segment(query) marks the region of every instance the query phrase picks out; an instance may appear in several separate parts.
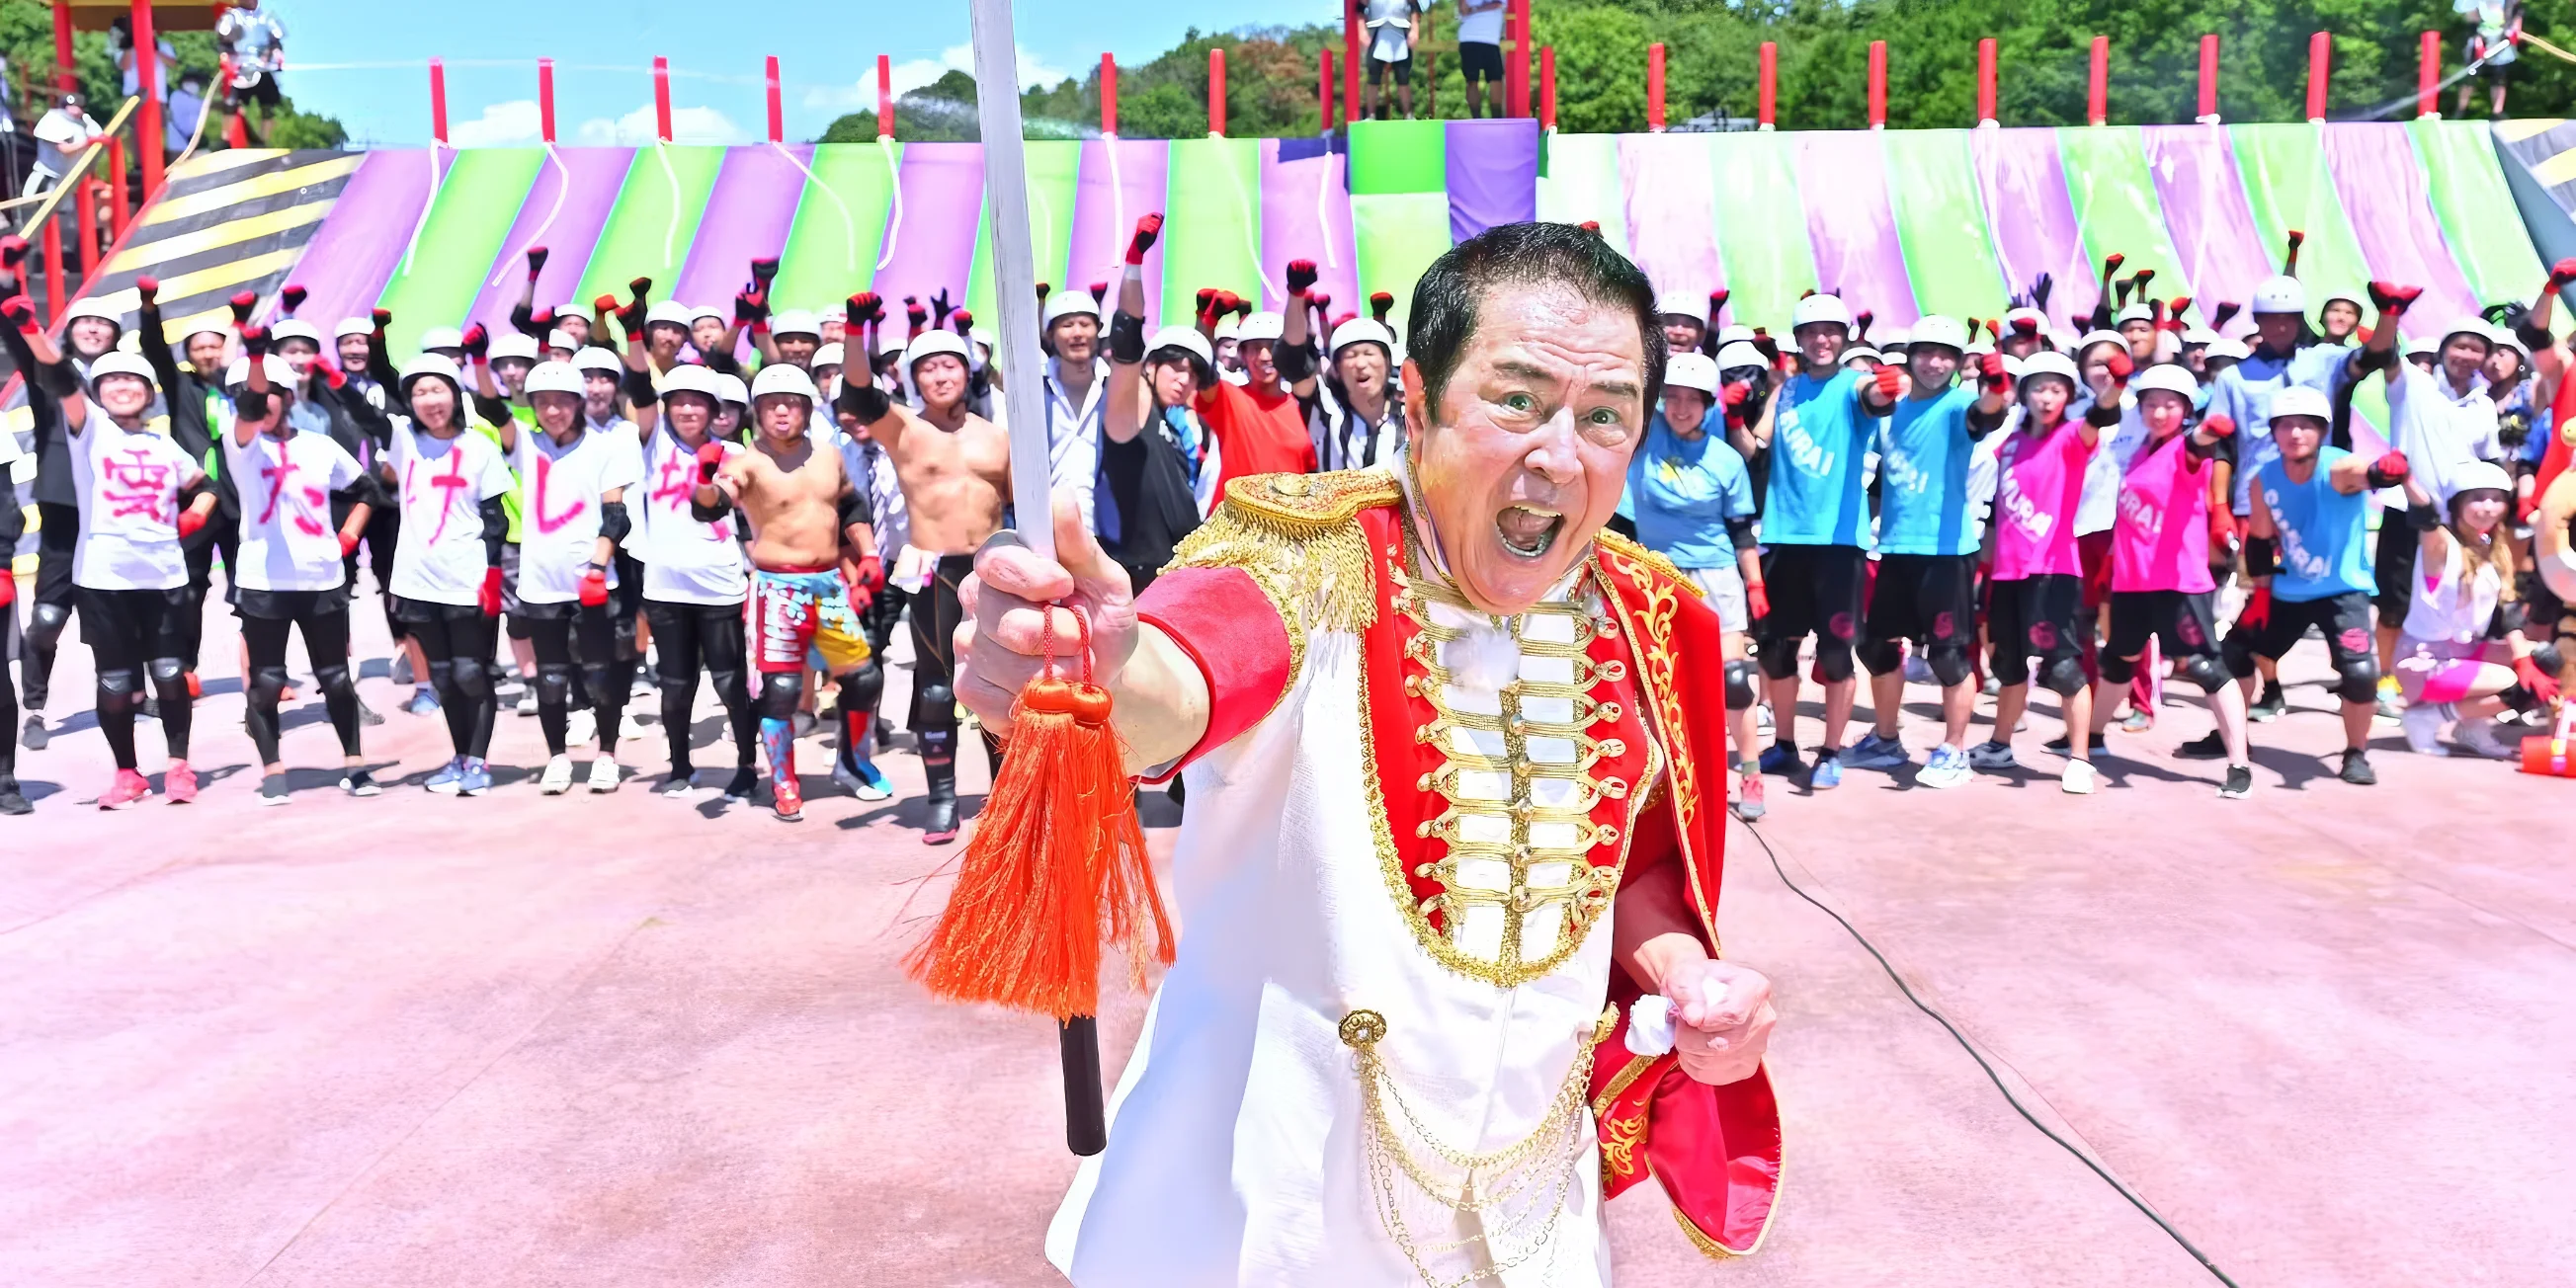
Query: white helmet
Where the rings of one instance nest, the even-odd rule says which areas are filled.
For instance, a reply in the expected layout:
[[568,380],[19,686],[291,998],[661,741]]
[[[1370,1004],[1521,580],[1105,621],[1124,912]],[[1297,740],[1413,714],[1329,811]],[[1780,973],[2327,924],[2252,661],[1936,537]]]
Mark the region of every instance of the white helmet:
[[1870,346],[1855,344],[1844,349],[1837,361],[1841,365],[1848,365],[1857,361],[1865,361],[1875,364],[1883,363],[1884,355],[1878,350]]
[[593,346],[580,348],[571,359],[571,365],[581,372],[605,371],[615,375],[622,375],[624,367],[619,355],[605,348]]
[[1967,328],[1957,319],[1944,315],[1926,315],[1918,320],[1907,336],[1908,346],[1929,344],[1945,346],[1955,351],[1964,351],[1967,344]]
[[355,336],[371,336],[375,327],[371,318],[353,316],[342,319],[335,327],[334,340],[349,338]]
[[2510,501],[2515,490],[2513,480],[2503,467],[2493,462],[2480,459],[2473,459],[2463,464],[2455,466],[2448,482],[2446,501],[2465,492],[2476,490],[2491,490],[2503,492]]
[[301,339],[314,344],[318,350],[322,345],[322,338],[318,329],[313,324],[300,319],[288,318],[279,320],[269,328],[272,344],[281,344],[290,339]]
[[1149,355],[1167,348],[1181,348],[1197,358],[1203,367],[1212,371],[1215,364],[1213,350],[1207,338],[1193,327],[1175,325],[1161,328],[1149,340],[1146,351]]
[[[157,387],[157,380],[149,362],[137,354],[120,351],[113,351],[102,355],[90,365],[89,378],[93,386],[106,375],[117,374],[137,377]],[[245,365],[245,380],[248,371]]]
[[1050,328],[1061,319],[1074,316],[1086,316],[1098,321],[1101,317],[1098,304],[1086,290],[1068,288],[1051,292],[1047,297],[1041,328]]
[[2279,391],[2270,399],[2267,422],[2274,425],[2286,417],[2299,416],[2310,417],[2322,422],[2331,422],[2332,410],[2326,394],[2309,386],[2293,385]]
[[808,365],[813,369],[844,366],[846,361],[846,351],[844,342],[835,341],[821,344],[809,360]]
[[2118,311],[2112,324],[2115,330],[2133,322],[2153,324],[2154,320],[2153,310],[2147,305],[2134,303]]
[[819,322],[815,314],[809,311],[792,310],[778,314],[772,324],[771,331],[774,338],[796,335],[812,336],[819,343],[821,334]]
[[523,384],[523,392],[532,400],[537,393],[554,392],[579,397],[586,396],[586,383],[584,377],[572,364],[558,361],[545,361],[531,368]]
[[121,315],[106,308],[101,300],[95,297],[88,297],[75,302],[65,315],[64,320],[65,324],[78,319],[90,318],[106,321],[123,330]]
[[1234,340],[1238,341],[1243,338],[1241,327],[1237,319],[1230,315],[1219,320],[1213,330],[1214,339],[1219,342]]
[[1720,382],[1719,366],[1716,360],[1698,352],[1683,352],[1671,356],[1665,369],[1664,382],[1666,386],[1694,389],[1714,399]]
[[1846,303],[1837,295],[1819,292],[1799,299],[1793,309],[1792,331],[1811,324],[1835,324],[1849,330],[1853,322],[1853,317]]
[[2229,360],[2242,361],[2250,358],[2250,350],[2243,342],[2232,338],[2223,337],[2210,341],[2204,355],[2205,360]]
[[1265,310],[1252,313],[1243,319],[1238,329],[1237,337],[1240,342],[1248,343],[1258,341],[1278,341],[1284,333],[1284,318],[1278,313]]
[[785,363],[774,363],[760,369],[750,387],[750,395],[753,400],[772,394],[793,395],[807,400],[809,404],[820,400],[815,386],[807,372],[793,365]]
[[933,329],[919,333],[906,347],[904,354],[904,367],[908,371],[928,357],[940,354],[949,354],[970,365],[972,356],[963,338],[946,329]]
[[403,366],[398,377],[398,386],[407,391],[414,380],[425,377],[444,378],[461,396],[462,386],[460,373],[454,361],[440,353],[424,351]]
[[2411,358],[2416,356],[2437,357],[2440,353],[2443,346],[2442,342],[2426,336],[2401,337],[2398,348],[2405,356]]
[[2028,323],[2028,333],[2036,335],[2045,334],[2049,328],[2046,316],[2036,308],[2025,306],[2008,311],[2001,320],[2009,330],[2020,333],[2023,323]]
[[689,308],[674,301],[665,300],[650,306],[645,315],[645,324],[648,328],[657,323],[674,325],[685,331],[690,329],[695,314]]
[[1733,370],[1748,367],[1765,367],[1769,364],[1759,349],[1748,341],[1733,341],[1721,345],[1715,359],[1720,370]]
[[1666,292],[1657,299],[1655,306],[1660,317],[1679,317],[1704,326],[1705,299],[1688,296],[1679,292]]
[[678,393],[693,393],[704,397],[712,404],[723,401],[723,393],[716,375],[711,369],[699,364],[679,364],[663,374],[657,382],[657,397],[664,399]]
[[2039,351],[2021,360],[2017,378],[2019,383],[2026,385],[2030,380],[2045,376],[2054,376],[2064,379],[2072,386],[2079,385],[2080,381],[2075,365],[2065,354],[2054,351]]
[[505,359],[515,359],[536,362],[540,359],[539,348],[534,338],[515,331],[490,335],[488,358],[495,363]]
[[1391,357],[1395,350],[1393,334],[1385,325],[1368,318],[1353,318],[1343,323],[1333,331],[1329,347],[1330,353],[1336,356],[1347,346],[1360,343],[1375,343],[1381,345]]
[[544,347],[549,350],[559,350],[566,353],[574,353],[584,347],[574,341],[569,332],[559,328],[550,331]]
[[696,322],[702,320],[713,320],[723,324],[731,321],[731,315],[723,308],[711,305],[702,305],[693,307],[679,306],[687,319],[687,324],[693,328]]
[[907,346],[907,341],[891,327],[880,328],[875,352],[878,357],[903,353]]
[[720,401],[748,408],[750,401],[748,389],[738,376],[728,373],[714,373],[713,379]]
[[2491,326],[2481,317],[2467,316],[2456,320],[2442,332],[2442,344],[2446,346],[2451,337],[2464,334],[2471,335],[2485,341],[2491,350],[2498,342],[2498,329]]
[[1719,329],[1717,338],[1720,349],[1727,345],[1739,342],[1749,343],[1755,339],[1754,329],[1748,325],[1739,323],[1731,323]]
[[2126,349],[2130,343],[2127,338],[2112,330],[2094,330],[2083,333],[2073,344],[2073,351],[2079,354],[2097,344],[2108,344]]
[[2265,279],[2256,286],[2249,310],[2253,315],[2274,314],[2306,314],[2306,295],[2303,285],[2298,279],[2285,275],[2276,275]]
[[2136,373],[2127,383],[2130,390],[2137,393],[2153,390],[2161,390],[2179,395],[2187,401],[2195,399],[2199,391],[2199,383],[2187,368],[2178,363],[2158,363]]
[[439,326],[424,329],[419,336],[418,347],[423,350],[461,349],[463,341],[461,329],[451,326]]
[[[293,367],[282,356],[272,353],[264,356],[262,366],[268,381],[273,387],[283,390],[292,390],[297,380]],[[247,357],[238,357],[226,368],[224,382],[227,387],[239,387],[247,384],[250,369]]]

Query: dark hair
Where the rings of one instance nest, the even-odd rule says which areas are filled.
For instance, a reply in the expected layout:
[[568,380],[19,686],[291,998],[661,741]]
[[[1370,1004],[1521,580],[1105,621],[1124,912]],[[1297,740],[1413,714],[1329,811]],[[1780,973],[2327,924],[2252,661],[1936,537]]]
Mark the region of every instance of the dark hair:
[[1651,284],[1644,272],[1596,233],[1572,224],[1534,222],[1497,225],[1452,247],[1433,262],[1416,283],[1411,304],[1408,356],[1422,371],[1426,404],[1436,409],[1478,326],[1478,308],[1487,292],[1501,285],[1550,283],[1568,286],[1587,301],[1624,308],[1635,316],[1644,353],[1644,407],[1650,412],[1659,399],[1668,352]]
[[1151,366],[1166,365],[1176,362],[1187,362],[1197,383],[1203,388],[1211,386],[1216,378],[1213,370],[1193,351],[1181,345],[1167,345],[1152,351],[1146,355],[1145,364]]

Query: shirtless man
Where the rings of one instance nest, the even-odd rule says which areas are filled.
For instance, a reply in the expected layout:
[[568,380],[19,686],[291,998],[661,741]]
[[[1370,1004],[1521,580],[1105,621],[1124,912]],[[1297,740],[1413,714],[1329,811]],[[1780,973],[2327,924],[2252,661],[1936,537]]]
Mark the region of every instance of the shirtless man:
[[[874,385],[843,381],[834,406],[844,430],[873,437],[893,461],[909,513],[911,545],[937,558],[931,585],[910,606],[916,677],[911,724],[918,739],[930,796],[925,844],[946,844],[957,836],[955,769],[957,717],[953,680],[953,636],[961,621],[958,588],[973,571],[973,554],[1000,528],[1011,479],[1006,432],[966,408],[969,389],[968,351],[963,339],[948,331],[922,331],[903,355],[910,383],[924,401],[920,414],[896,403]],[[987,732],[986,747],[998,770],[999,746]]]
[[[864,488],[852,488],[836,451],[819,449],[808,433],[818,395],[803,371],[783,364],[762,370],[751,390],[757,434],[752,450],[725,455],[722,441],[711,439],[697,449],[700,481],[691,498],[691,516],[703,524],[721,521],[737,505],[747,514],[753,534],[751,595],[757,635],[761,740],[770,769],[775,813],[784,822],[801,818],[801,791],[794,767],[793,728],[809,647],[821,651],[826,670],[838,681],[841,760],[865,756],[883,674],[860,630],[859,617],[885,578],[874,545]],[[845,778],[837,765],[835,775],[864,799],[885,799],[882,779]]]

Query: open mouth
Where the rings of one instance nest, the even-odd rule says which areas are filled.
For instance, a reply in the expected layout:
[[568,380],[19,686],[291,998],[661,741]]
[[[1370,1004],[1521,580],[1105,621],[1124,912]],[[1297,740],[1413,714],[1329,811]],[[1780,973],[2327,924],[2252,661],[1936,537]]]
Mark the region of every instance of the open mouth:
[[1501,510],[1495,521],[1496,533],[1505,549],[1520,557],[1534,559],[1544,556],[1552,547],[1565,525],[1565,516],[1555,511],[1515,505]]

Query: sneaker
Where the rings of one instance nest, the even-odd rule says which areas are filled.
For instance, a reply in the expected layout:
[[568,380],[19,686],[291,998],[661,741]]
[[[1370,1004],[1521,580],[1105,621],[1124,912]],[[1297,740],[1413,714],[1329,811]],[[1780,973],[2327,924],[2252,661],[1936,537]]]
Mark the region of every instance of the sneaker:
[[2401,719],[2404,708],[2401,691],[2395,676],[2384,674],[2378,678],[2375,693],[2375,717],[2379,719]]
[[388,674],[389,682],[397,687],[416,683],[418,678],[414,671],[409,652],[405,650],[398,650],[391,661]]
[[1761,752],[1757,764],[1761,773],[1772,775],[1793,775],[1803,768],[1803,762],[1794,744],[1775,741]]
[[514,707],[516,714],[522,717],[532,717],[538,714],[538,702],[533,685],[525,685]]
[[1999,695],[2002,686],[2000,680],[1990,674],[1983,681],[1980,687],[1981,696],[1992,697]]
[[2249,796],[2253,785],[2250,766],[2241,764],[2232,764],[2226,767],[2225,776],[2217,794],[2223,799],[2243,799]]
[[572,759],[567,755],[556,755],[551,758],[542,772],[539,785],[542,793],[549,796],[564,794],[572,785],[574,772]]
[[1743,775],[1740,780],[1739,795],[1733,807],[1736,817],[1749,823],[1761,819],[1767,812],[1764,783],[1760,774],[1756,772]]
[[111,786],[98,797],[97,803],[100,810],[120,810],[136,804],[151,795],[151,788],[147,780],[136,770],[120,769],[116,773]]
[[1775,728],[1775,721],[1770,705],[1766,702],[1758,704],[1754,707],[1756,728],[1761,731],[1767,731]]
[[880,770],[870,762],[860,760],[854,764],[849,757],[835,757],[832,778],[835,784],[851,792],[858,800],[871,802],[889,799],[894,795],[890,782]]
[[927,845],[942,845],[954,842],[960,829],[956,803],[953,798],[944,800],[935,798],[928,802],[923,843]]
[[2221,734],[2214,729],[2202,737],[2176,746],[2173,755],[2185,759],[2221,759],[2227,754]]
[[258,791],[258,803],[264,807],[284,806],[291,801],[286,774],[263,775]]
[[621,713],[618,736],[621,742],[632,741],[639,741],[645,738],[647,730],[633,713]]
[[1973,772],[1967,754],[1962,750],[1945,745],[1934,747],[1925,763],[1916,773],[1915,782],[1917,786],[1939,790],[1963,787],[1973,780]]
[[2249,708],[2249,717],[2256,722],[2267,722],[2276,719],[2286,712],[2286,694],[2280,683],[2276,679],[2264,685],[2258,698]]
[[164,792],[170,804],[176,805],[194,803],[198,794],[198,780],[193,770],[184,760],[171,760],[165,770]]
[[602,754],[595,757],[590,763],[586,781],[587,789],[594,794],[612,793],[617,790],[621,780],[621,770],[613,756]]
[[460,796],[478,796],[487,792],[492,788],[492,780],[487,761],[469,758],[464,763],[457,790]]
[[1892,770],[1910,763],[1911,759],[1899,737],[1882,737],[1873,731],[1842,754],[1840,759],[1851,768],[1874,770]]
[[381,726],[385,721],[384,717],[361,699],[357,704],[359,717],[362,727],[370,727]]
[[2503,736],[2493,721],[2482,720],[2473,722],[2462,722],[2453,732],[2453,742],[2473,755],[2492,760],[2517,760],[2520,754],[2518,745]]
[[0,816],[23,816],[33,812],[34,806],[24,794],[14,777],[0,774]]
[[809,735],[818,727],[818,719],[815,713],[800,710],[794,714],[791,721],[792,737],[800,739]]
[[434,690],[428,685],[415,686],[414,693],[402,709],[408,714],[418,717],[424,717],[435,714],[442,708]]
[[779,820],[790,822],[801,821],[801,787],[793,778],[781,778],[773,782],[772,789],[774,814]]
[[597,717],[589,708],[577,708],[568,713],[565,741],[567,746],[588,746],[595,742],[597,734]]
[[382,789],[365,768],[349,768],[344,773],[339,785],[345,793],[353,798],[367,798],[379,795]]
[[2017,768],[2017,761],[2009,744],[2000,741],[1990,740],[1967,748],[1965,755],[1972,770],[1997,771]]
[[688,795],[694,789],[693,770],[675,767],[660,778],[653,789],[655,794],[666,797],[680,797]]
[[[2045,751],[2062,756],[2069,754],[2071,745],[2069,737],[2063,734],[2042,744]],[[2090,751],[2107,751],[2107,736],[2102,733],[2094,733],[2087,739]]]
[[2061,777],[2061,789],[2065,794],[2087,795],[2093,793],[2096,785],[2097,773],[2089,761],[2071,760],[2066,764]]
[[465,758],[455,757],[423,783],[424,789],[434,793],[452,795],[459,794],[461,780],[464,774]]
[[1909,655],[1902,666],[1905,683],[1920,685],[1937,685],[1938,681],[1925,659],[1918,655]]
[[2360,748],[2350,748],[2343,752],[2338,778],[2349,784],[2363,786],[2376,785],[2377,778],[2367,759],[2366,751]]
[[2149,712],[2140,708],[2132,708],[2117,722],[2124,733],[2139,734],[2150,731],[2154,724],[2154,716]]
[[759,777],[756,769],[749,765],[741,765],[737,769],[722,793],[726,801],[747,802],[756,794]]
[[2449,748],[2440,741],[2440,730],[2447,716],[2444,704],[2424,703],[2406,708],[2400,717],[2401,727],[2410,750],[2423,755],[2441,757],[2449,755]]
[[1839,755],[1831,750],[1820,750],[1817,755],[1809,772],[1808,785],[1810,791],[1824,791],[1838,787],[1842,779],[1842,765]]
[[29,750],[44,750],[49,743],[50,737],[44,716],[40,713],[30,713],[25,720],[21,737],[22,745]]

